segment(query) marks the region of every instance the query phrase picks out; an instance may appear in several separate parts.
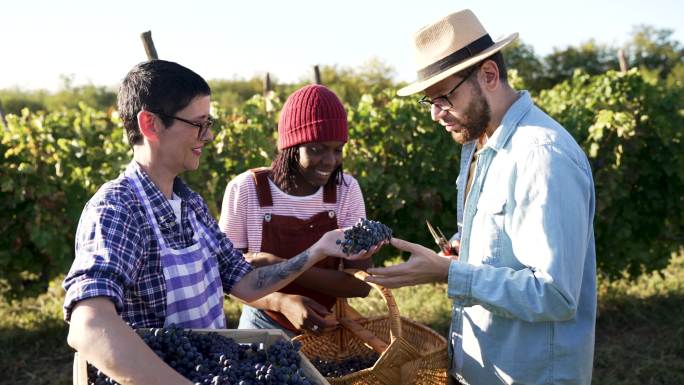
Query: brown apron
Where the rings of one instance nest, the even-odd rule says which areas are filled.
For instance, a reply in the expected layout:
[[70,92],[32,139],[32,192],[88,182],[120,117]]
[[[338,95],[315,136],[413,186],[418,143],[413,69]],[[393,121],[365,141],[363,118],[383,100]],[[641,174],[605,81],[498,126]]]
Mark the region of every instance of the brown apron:
[[[331,210],[321,212],[305,220],[290,216],[276,215],[269,213],[264,214],[262,225],[262,234],[261,251],[270,253],[285,259],[289,259],[305,250],[316,242],[327,232],[338,228],[335,211]],[[294,282],[293,282],[278,291],[282,293],[302,295],[313,299],[330,311],[336,302],[336,297],[303,287]],[[256,190],[260,207],[265,208],[272,207],[273,203],[268,176],[270,169],[258,169],[252,171],[256,186]],[[283,327],[296,333],[300,332],[287,320],[283,314],[273,311],[265,310],[266,314]],[[326,203],[336,203],[336,185],[325,184],[322,200]],[[338,269],[340,258],[332,257],[327,257],[314,266],[321,268]]]

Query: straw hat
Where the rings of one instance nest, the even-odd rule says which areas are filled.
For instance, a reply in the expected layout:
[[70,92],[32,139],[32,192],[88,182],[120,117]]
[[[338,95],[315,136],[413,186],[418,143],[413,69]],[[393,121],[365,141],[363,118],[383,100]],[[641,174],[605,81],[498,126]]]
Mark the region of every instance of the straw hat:
[[451,14],[417,31],[414,36],[414,52],[417,69],[418,81],[397,91],[398,96],[405,96],[420,92],[446,78],[481,61],[499,51],[516,39],[518,34],[514,33],[505,38],[494,42],[471,10],[463,10]]

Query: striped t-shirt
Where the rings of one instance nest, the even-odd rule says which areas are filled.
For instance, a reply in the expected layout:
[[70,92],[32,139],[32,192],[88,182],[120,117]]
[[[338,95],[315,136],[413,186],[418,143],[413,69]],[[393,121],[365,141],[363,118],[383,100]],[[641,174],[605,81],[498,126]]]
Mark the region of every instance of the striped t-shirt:
[[340,228],[352,226],[361,218],[365,218],[365,207],[361,190],[357,180],[349,175],[343,174],[346,184],[337,185],[337,203],[323,203],[323,186],[314,194],[306,196],[295,196],[289,195],[282,191],[269,179],[269,185],[274,206],[260,207],[252,172],[248,171],[239,175],[230,182],[226,188],[223,200],[219,224],[220,228],[227,236],[237,249],[246,249],[250,252],[257,252],[261,251],[263,216],[268,213],[285,216],[290,216],[305,220],[323,211],[328,211],[332,210],[336,213],[337,223]]

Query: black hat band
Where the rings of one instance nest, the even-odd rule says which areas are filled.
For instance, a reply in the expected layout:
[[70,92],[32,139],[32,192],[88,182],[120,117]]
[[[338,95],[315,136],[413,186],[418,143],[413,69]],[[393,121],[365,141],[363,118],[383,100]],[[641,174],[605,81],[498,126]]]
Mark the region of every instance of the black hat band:
[[417,71],[418,80],[421,81],[425,80],[446,70],[461,62],[474,56],[495,44],[488,33],[485,35],[477,39],[466,46],[460,49],[432,64]]

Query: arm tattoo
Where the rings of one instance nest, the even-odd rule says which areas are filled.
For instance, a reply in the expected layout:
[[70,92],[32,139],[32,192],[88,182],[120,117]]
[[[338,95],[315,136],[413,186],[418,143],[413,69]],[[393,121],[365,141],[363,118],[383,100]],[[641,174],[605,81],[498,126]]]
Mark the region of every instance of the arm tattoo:
[[287,278],[294,273],[299,272],[307,263],[310,257],[309,251],[308,249],[292,258],[286,261],[272,265],[261,267],[256,270],[257,274],[257,279],[254,285],[256,289],[261,289],[272,285],[282,280]]

